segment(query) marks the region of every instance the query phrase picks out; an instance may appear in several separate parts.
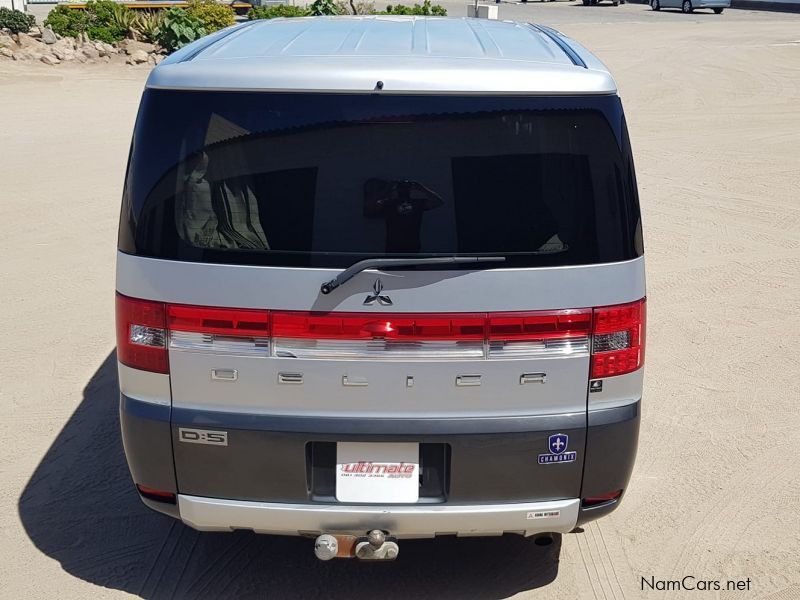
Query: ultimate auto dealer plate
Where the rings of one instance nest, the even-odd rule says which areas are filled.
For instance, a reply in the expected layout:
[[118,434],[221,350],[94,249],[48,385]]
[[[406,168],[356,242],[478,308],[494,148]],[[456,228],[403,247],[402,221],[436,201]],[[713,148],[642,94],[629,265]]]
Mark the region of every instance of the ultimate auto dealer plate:
[[341,502],[370,503],[413,503],[419,500],[419,445],[415,443],[355,443],[343,442],[337,444],[336,477],[336,499]]

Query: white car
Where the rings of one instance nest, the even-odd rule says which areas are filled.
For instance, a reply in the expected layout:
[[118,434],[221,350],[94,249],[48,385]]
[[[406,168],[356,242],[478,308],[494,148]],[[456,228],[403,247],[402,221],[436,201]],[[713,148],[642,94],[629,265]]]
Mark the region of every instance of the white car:
[[653,11],[657,11],[663,8],[675,8],[680,9],[684,13],[691,13],[696,9],[710,9],[717,14],[721,14],[725,8],[729,8],[731,4],[730,0],[650,0],[650,5]]
[[[593,6],[598,4],[603,0],[582,0],[583,6],[588,6],[592,5]],[[625,4],[625,0],[610,0],[613,6],[617,6],[620,4]]]

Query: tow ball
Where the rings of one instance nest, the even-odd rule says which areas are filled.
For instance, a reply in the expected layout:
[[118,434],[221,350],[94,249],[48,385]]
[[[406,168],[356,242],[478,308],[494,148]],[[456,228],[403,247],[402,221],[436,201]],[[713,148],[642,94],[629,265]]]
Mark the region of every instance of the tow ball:
[[314,552],[318,559],[325,561],[335,558],[349,558],[356,557],[362,560],[393,560],[397,558],[399,551],[399,547],[395,538],[387,535],[384,531],[376,529],[371,531],[365,536],[322,534],[316,538]]

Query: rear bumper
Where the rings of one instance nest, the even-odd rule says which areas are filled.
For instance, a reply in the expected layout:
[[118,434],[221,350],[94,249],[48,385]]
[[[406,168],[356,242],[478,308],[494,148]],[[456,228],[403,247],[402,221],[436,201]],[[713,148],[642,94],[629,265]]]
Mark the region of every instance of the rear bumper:
[[[581,413],[518,418],[401,420],[389,419],[316,419],[204,413],[150,404],[122,396],[120,414],[125,451],[134,481],[145,486],[177,494],[177,505],[143,499],[152,508],[180,519],[196,529],[213,531],[239,529],[289,535],[324,532],[359,533],[379,527],[401,537],[428,537],[436,535],[494,535],[511,532],[529,535],[541,532],[563,532],[613,511],[619,504],[618,500],[589,508],[581,507],[581,499],[626,489],[636,455],[639,426],[639,402]],[[308,444],[340,441],[411,441],[448,446],[450,456],[445,498],[407,506],[342,505],[326,494],[315,494],[309,481]],[[577,461],[559,464],[539,464],[537,456],[548,451],[547,438],[553,433],[569,434],[569,450],[577,452]],[[229,445],[224,448],[178,441],[178,427],[229,431]]]
[[179,495],[178,506],[182,520],[193,528],[203,531],[229,531],[235,529],[248,529],[259,533],[293,535],[318,535],[322,533],[362,534],[372,529],[384,530],[399,538],[421,538],[439,535],[485,536],[513,533],[527,535],[548,532],[570,532],[577,523],[580,500],[574,499],[514,504],[494,504],[470,506],[436,505],[408,506],[381,506],[282,504],[213,499]]

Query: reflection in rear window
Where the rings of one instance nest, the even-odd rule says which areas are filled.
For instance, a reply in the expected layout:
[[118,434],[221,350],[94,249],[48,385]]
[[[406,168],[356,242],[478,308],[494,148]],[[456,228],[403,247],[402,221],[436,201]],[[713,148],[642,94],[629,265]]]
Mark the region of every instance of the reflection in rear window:
[[634,242],[639,215],[633,171],[617,98],[560,99],[187,92],[150,90],[145,93],[135,133],[124,198],[120,240],[122,251],[168,259],[244,264],[345,267],[366,257],[481,255],[507,256],[507,266],[573,265],[626,260],[641,253]]

